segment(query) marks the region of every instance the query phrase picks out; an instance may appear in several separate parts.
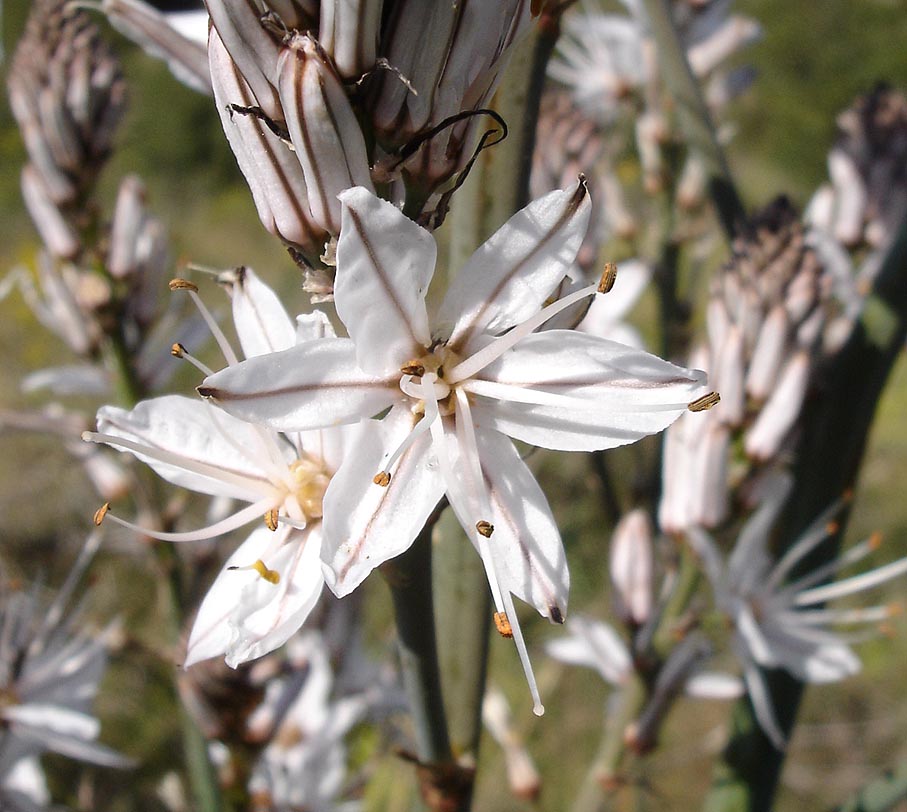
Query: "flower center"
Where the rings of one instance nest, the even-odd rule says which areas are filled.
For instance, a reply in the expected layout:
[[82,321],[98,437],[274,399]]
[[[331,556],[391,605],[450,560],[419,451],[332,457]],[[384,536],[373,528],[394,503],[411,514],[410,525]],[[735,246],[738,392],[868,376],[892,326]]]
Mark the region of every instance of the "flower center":
[[[331,474],[320,459],[308,456],[294,460],[288,467],[289,475],[286,485],[288,490],[287,509],[293,519],[307,520],[322,518],[324,495],[331,478]],[[292,515],[297,511],[302,515]]]
[[445,371],[451,369],[461,360],[460,356],[444,344],[437,344],[421,357],[412,359],[401,367],[402,376],[400,386],[403,392],[420,403],[423,398],[422,377],[430,372],[436,377],[432,384],[440,415],[452,415],[455,410],[455,398],[451,396],[454,384],[444,380]]

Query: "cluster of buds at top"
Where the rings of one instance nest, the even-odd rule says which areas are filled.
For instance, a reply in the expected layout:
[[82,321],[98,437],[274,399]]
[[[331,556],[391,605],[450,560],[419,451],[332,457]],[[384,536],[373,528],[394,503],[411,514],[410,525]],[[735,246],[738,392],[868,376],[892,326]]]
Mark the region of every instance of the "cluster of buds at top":
[[893,237],[907,212],[907,94],[881,85],[856,100],[853,105],[838,116],[838,138],[828,157],[830,182],[819,189],[810,204],[807,217],[811,224],[833,237],[836,241],[849,248],[867,245],[871,248],[885,247]]
[[[664,531],[677,532],[694,525],[715,526],[727,516],[729,489],[741,485],[754,466],[778,459],[796,430],[808,386],[818,364],[839,342],[849,323],[833,295],[835,282],[807,241],[807,233],[789,202],[781,197],[753,218],[748,235],[735,241],[735,257],[714,280],[707,309],[708,345],[693,352],[697,364],[709,369],[711,385],[721,393],[721,403],[697,421],[681,418],[667,433],[664,462],[664,488],[658,517]],[[745,458],[739,471],[729,471],[730,451],[736,437],[741,437]]]
[[82,248],[80,232],[89,224],[85,223],[84,198],[110,151],[113,135],[123,110],[125,89],[118,62],[84,12],[60,0],[35,0],[10,69],[8,83],[11,108],[23,134],[30,161],[22,173],[23,193],[28,210],[49,250],[57,257],[74,258]]
[[339,192],[357,185],[370,190],[402,180],[406,187],[396,196],[417,201],[412,216],[418,216],[436,191],[467,165],[473,151],[478,117],[493,92],[513,43],[529,23],[529,0],[509,0],[494,4],[377,0],[305,2],[241,0],[207,0],[212,27],[209,39],[209,56],[214,92],[224,129],[251,190],[264,226],[314,263],[323,253],[326,240],[340,232]]

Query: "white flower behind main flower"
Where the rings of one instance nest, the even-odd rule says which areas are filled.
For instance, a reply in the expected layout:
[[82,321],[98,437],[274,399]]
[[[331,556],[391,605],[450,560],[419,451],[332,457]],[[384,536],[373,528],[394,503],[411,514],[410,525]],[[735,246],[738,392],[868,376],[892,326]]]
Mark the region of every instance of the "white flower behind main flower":
[[805,683],[834,683],[859,672],[861,664],[849,643],[865,639],[864,633],[835,633],[833,626],[884,623],[898,608],[890,606],[839,609],[823,607],[826,602],[870,589],[907,572],[907,557],[839,581],[825,582],[843,568],[861,560],[877,548],[881,540],[876,534],[822,565],[788,582],[789,577],[805,558],[837,530],[831,518],[842,507],[838,503],[818,518],[776,563],[770,554],[770,537],[791,486],[789,481],[779,479],[761,506],[742,529],[732,552],[725,561],[713,539],[699,527],[687,530],[687,538],[714,588],[716,607],[727,616],[734,628],[733,649],[742,666],[746,686],[759,725],[778,750],[784,750],[786,740],[776,717],[762,669],[781,668]]
[[589,204],[583,182],[575,188],[549,193],[516,214],[475,252],[450,286],[432,324],[424,302],[438,253],[433,237],[389,203],[358,187],[344,192],[334,295],[337,311],[351,338],[323,338],[231,367],[209,377],[198,391],[236,416],[283,431],[311,429],[370,418],[389,408],[377,432],[363,433],[355,457],[348,457],[326,492],[323,553],[329,585],[339,597],[355,589],[375,567],[407,550],[444,494],[483,560],[496,609],[495,622],[502,635],[515,638],[539,713],[542,709],[511,599],[521,597],[554,622],[564,621],[569,581],[562,541],[543,493],[510,438],[551,449],[596,450],[625,444],[665,428],[704,392],[705,374],[680,368],[644,352],[569,329],[534,332],[559,311],[609,286],[610,278],[545,305],[571,267],[588,222]]
[[[161,540],[188,541],[217,537],[254,521],[262,522],[228,560],[201,604],[190,638],[185,666],[224,653],[228,664],[234,667],[279,647],[302,625],[321,593],[324,581],[321,560],[323,496],[331,477],[339,468],[354,427],[341,427],[301,433],[281,433],[237,419],[200,400],[174,395],[145,400],[129,411],[108,405],[98,412],[98,432],[84,435],[85,439],[102,442],[135,455],[170,483],[201,493],[248,503],[244,508],[208,527],[186,532],[158,532],[139,528],[112,515],[110,519]],[[245,357],[286,349],[298,341],[307,341],[334,333],[323,314],[299,317],[296,328],[273,292],[248,269],[240,269],[225,278],[232,290],[233,316]],[[230,365],[238,360],[207,311],[203,309]],[[187,289],[196,298],[193,284],[182,281],[172,287]],[[201,366],[180,346],[173,351]]]

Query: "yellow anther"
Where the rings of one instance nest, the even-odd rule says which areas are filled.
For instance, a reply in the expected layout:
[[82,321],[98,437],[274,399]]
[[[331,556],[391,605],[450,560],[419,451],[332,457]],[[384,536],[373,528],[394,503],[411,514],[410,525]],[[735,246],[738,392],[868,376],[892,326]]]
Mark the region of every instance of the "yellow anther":
[[266,527],[272,532],[277,530],[278,526],[278,518],[279,514],[277,508],[272,508],[265,513],[264,518]]
[[900,602],[894,602],[886,605],[886,613],[888,617],[896,617],[902,614],[904,610],[904,605]]
[[615,283],[617,274],[617,265],[613,262],[606,262],[604,267],[597,290],[600,294],[605,294],[611,291]]
[[883,540],[883,534],[879,531],[874,531],[870,536],[868,541],[870,548],[874,550],[878,549],[881,545]]
[[422,377],[425,373],[425,368],[423,363],[417,359],[414,359],[401,366],[400,370],[403,374],[410,375],[417,377]]
[[278,584],[280,581],[280,574],[276,571],[268,568],[260,558],[252,564],[247,566],[231,566],[226,569],[231,571],[244,570],[253,570],[264,580],[272,584]]
[[391,480],[391,474],[385,471],[381,471],[373,477],[373,483],[382,487],[387,487]]
[[96,526],[100,526],[110,508],[110,503],[106,502],[95,512],[93,517],[93,521]]
[[490,538],[494,531],[494,526],[490,522],[483,520],[479,520],[475,526],[479,534],[486,538]]
[[493,616],[496,628],[500,635],[506,638],[513,638],[513,630],[510,622],[507,616],[506,612],[495,612]]
[[825,527],[825,531],[826,535],[831,536],[835,534],[840,530],[840,526],[839,522],[835,521],[829,521]]
[[720,402],[720,395],[716,392],[711,392],[688,404],[688,410],[692,412],[699,412],[709,410]]
[[183,358],[186,353],[186,348],[182,344],[178,343],[174,343],[171,347],[171,355],[177,358]]
[[188,280],[181,278],[173,278],[168,284],[168,286],[171,291],[186,290],[198,292],[198,286]]

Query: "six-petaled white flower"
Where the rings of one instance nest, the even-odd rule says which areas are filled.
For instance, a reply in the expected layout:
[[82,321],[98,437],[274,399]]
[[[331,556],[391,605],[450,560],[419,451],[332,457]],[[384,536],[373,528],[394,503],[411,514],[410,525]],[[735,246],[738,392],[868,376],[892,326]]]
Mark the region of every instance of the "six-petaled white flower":
[[[231,667],[262,655],[284,643],[302,625],[320,595],[324,583],[321,560],[323,493],[346,452],[353,426],[297,433],[280,433],[231,417],[205,401],[174,395],[145,400],[129,411],[107,405],[98,412],[98,431],[84,437],[132,453],[169,482],[194,491],[250,503],[237,512],[209,526],[187,532],[160,532],[135,528],[152,537],[175,542],[216,537],[256,520],[266,519],[229,558],[202,603],[190,636],[186,665],[224,653]],[[334,332],[321,313],[299,318],[296,328],[273,292],[248,269],[241,269],[230,277],[235,325],[246,358],[278,350]],[[229,364],[238,360],[205,309]],[[111,515],[113,521],[136,527]],[[185,356],[183,347],[174,351]]]
[[334,303],[351,336],[311,341],[225,369],[207,379],[198,391],[236,416],[286,432],[357,421],[390,410],[380,422],[380,431],[364,433],[326,492],[323,553],[329,584],[339,597],[349,593],[378,565],[406,550],[444,494],[482,558],[494,599],[498,631],[515,639],[540,714],[541,706],[510,596],[517,595],[555,622],[563,622],[569,581],[561,539],[543,493],[510,438],[551,449],[596,450],[625,444],[666,428],[703,391],[704,373],[679,368],[644,352],[586,334],[565,330],[534,332],[559,311],[597,292],[595,284],[544,306],[570,268],[588,223],[589,205],[582,182],[575,189],[553,192],[519,211],[474,254],[450,286],[431,325],[425,303],[438,249],[432,236],[389,203],[358,187],[342,193],[342,224],[338,246]]
[[832,560],[787,583],[788,577],[808,555],[837,529],[829,520],[841,506],[835,505],[812,524],[776,563],[770,554],[770,536],[791,484],[780,480],[744,527],[726,562],[711,537],[698,527],[687,530],[687,537],[714,588],[716,604],[734,626],[733,648],[742,666],[745,683],[759,724],[778,750],[785,748],[785,738],[776,718],[761,668],[782,668],[803,682],[826,683],[839,681],[860,671],[861,663],[848,644],[866,638],[862,633],[834,633],[829,627],[843,624],[880,623],[890,616],[894,607],[882,606],[852,609],[823,608],[827,601],[861,592],[907,572],[907,558],[836,582],[822,584],[841,569],[866,557],[880,544],[880,537],[875,534]]

